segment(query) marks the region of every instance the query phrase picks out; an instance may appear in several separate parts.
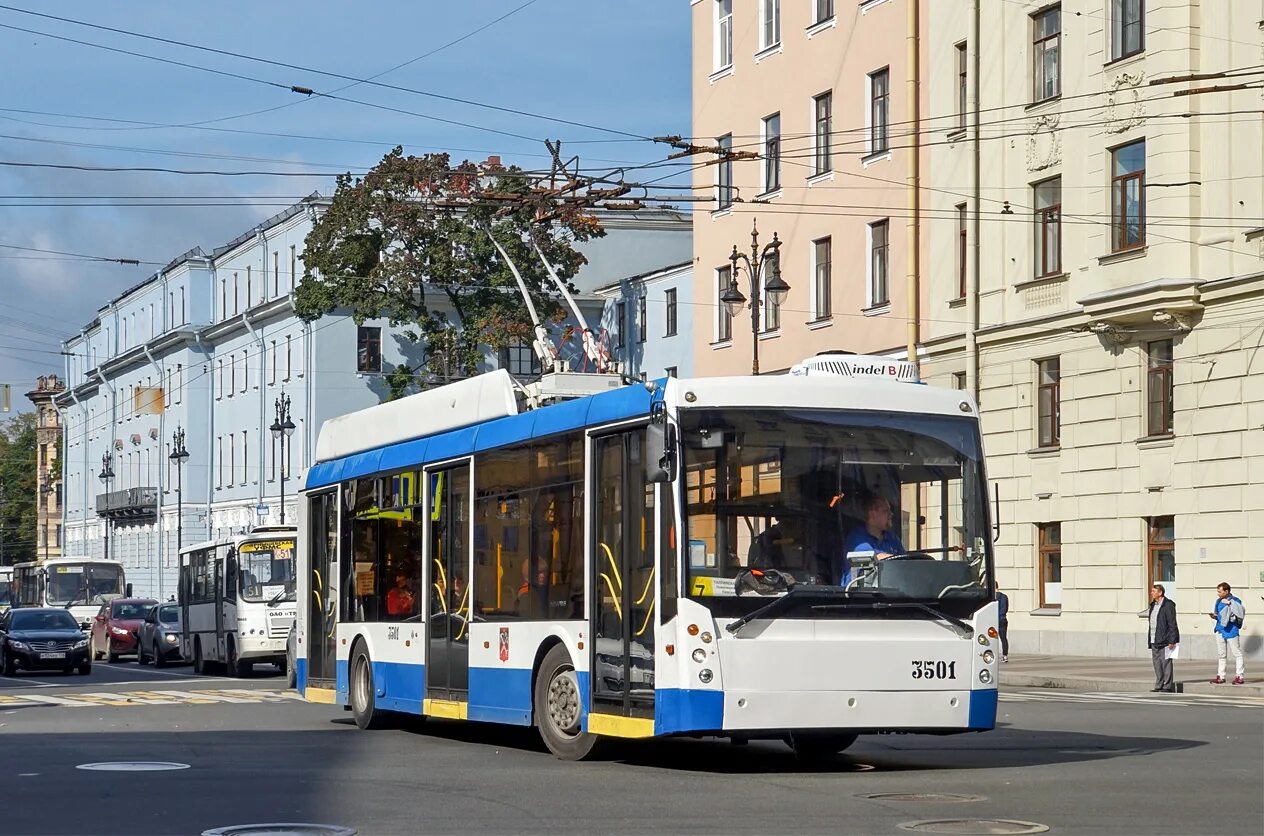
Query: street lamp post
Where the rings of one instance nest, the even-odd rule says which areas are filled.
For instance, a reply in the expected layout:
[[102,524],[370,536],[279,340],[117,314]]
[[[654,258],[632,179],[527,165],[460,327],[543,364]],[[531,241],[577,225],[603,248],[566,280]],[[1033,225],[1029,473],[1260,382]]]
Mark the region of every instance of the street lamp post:
[[[115,475],[112,466],[112,458],[111,453],[107,450],[102,457],[102,469],[98,476],[105,486],[107,501],[107,508],[104,510],[108,511],[108,499],[110,492],[111,483]],[[109,560],[110,530],[110,519],[107,515],[103,515],[105,519],[104,526],[104,555],[105,559]]]
[[[43,542],[44,559],[46,563],[49,556],[48,520],[49,516],[47,506],[47,501],[49,494],[53,492],[53,488],[48,484],[48,471],[45,469],[43,481],[39,488],[40,500],[40,508],[37,517]],[[39,513],[43,516],[43,520],[38,520]]]
[[290,397],[282,392],[275,402],[276,417],[270,429],[275,443],[280,442],[280,524],[285,525],[285,491],[286,469],[286,445],[296,428],[290,417]]
[[173,433],[172,448],[169,458],[176,466],[177,478],[177,554],[182,548],[182,469],[190,456],[185,445],[185,432],[181,426]]
[[[749,283],[752,336],[752,375],[759,375],[759,326],[761,306],[761,287],[773,304],[780,305],[791,287],[781,278],[779,252],[781,243],[775,232],[772,241],[759,249],[757,224],[752,225],[750,255],[738,251],[736,244],[729,258],[731,264],[730,283],[719,299],[733,318],[747,305],[747,299],[739,288],[737,282],[740,261],[744,263]],[[765,266],[771,266],[771,276],[766,278],[764,274]]]

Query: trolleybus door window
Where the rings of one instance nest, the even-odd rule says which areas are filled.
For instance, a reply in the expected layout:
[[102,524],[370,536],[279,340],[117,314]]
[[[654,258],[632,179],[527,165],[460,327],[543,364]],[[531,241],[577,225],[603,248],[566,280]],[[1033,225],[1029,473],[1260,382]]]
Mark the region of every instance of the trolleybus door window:
[[595,439],[593,529],[595,536],[592,551],[595,596],[592,674],[594,710],[614,710],[626,715],[652,715],[654,691],[654,617],[655,485],[646,483],[643,462],[645,430],[641,428]]
[[472,602],[468,584],[470,556],[470,478],[468,462],[455,467],[427,472],[429,483],[428,532],[429,604],[427,630],[428,640],[426,664],[427,698],[466,700],[468,691],[469,622]]
[[330,680],[334,679],[336,643],[335,636],[337,594],[332,586],[336,570],[335,558],[337,551],[338,525],[338,508],[336,491],[311,497],[310,575],[310,595],[307,602],[309,631],[306,637],[307,643],[308,682],[315,680]]

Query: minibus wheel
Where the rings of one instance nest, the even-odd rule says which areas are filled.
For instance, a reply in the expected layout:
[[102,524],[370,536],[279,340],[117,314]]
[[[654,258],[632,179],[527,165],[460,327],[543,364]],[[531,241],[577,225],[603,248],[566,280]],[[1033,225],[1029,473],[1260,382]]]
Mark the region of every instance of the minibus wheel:
[[599,741],[598,736],[581,731],[581,721],[583,700],[573,664],[565,647],[559,644],[551,648],[545,656],[536,679],[533,698],[535,720],[541,737],[547,748],[557,757],[564,760],[581,760],[593,755]]
[[366,650],[361,646],[357,650],[353,658],[349,685],[351,708],[357,726],[362,730],[381,729],[385,724],[385,712],[375,707],[375,687],[370,658]]

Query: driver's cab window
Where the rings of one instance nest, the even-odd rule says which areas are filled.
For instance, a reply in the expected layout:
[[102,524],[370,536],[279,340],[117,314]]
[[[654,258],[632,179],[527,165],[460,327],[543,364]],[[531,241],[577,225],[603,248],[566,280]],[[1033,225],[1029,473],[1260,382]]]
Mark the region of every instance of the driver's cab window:
[[[231,600],[236,600],[238,576],[237,554],[235,550],[230,549],[225,560],[225,569],[224,598]],[[250,584],[249,576],[243,576],[242,581],[244,586],[248,588]]]

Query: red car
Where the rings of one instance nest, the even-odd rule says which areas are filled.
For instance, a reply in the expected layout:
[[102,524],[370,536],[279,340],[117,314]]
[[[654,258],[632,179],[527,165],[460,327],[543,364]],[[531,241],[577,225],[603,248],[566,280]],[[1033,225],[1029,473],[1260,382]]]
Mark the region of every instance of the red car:
[[148,612],[158,602],[154,599],[118,598],[103,604],[93,621],[90,638],[91,657],[94,661],[106,657],[110,663],[118,662],[120,655],[136,655],[138,647],[137,635]]

